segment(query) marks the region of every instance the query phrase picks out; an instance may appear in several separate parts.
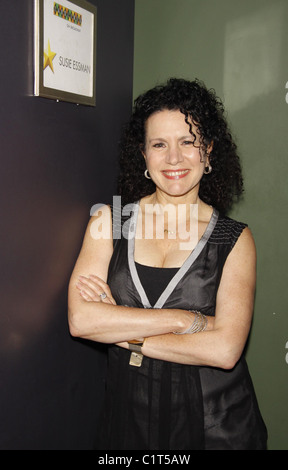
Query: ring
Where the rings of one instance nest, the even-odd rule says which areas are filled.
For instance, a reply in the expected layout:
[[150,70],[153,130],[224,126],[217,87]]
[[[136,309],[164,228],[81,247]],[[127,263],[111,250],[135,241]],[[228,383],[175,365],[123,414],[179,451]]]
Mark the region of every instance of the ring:
[[100,294],[101,301],[102,300],[104,300],[107,296],[108,295],[104,292]]

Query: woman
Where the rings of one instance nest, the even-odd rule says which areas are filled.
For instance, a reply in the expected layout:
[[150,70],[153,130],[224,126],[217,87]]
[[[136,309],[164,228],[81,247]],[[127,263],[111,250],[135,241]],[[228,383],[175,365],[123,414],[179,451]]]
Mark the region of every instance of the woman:
[[[113,211],[105,205],[90,220],[81,251],[71,278],[69,293],[69,322],[71,335],[110,344],[105,411],[97,448],[106,449],[249,450],[266,449],[266,429],[260,414],[243,352],[251,324],[254,300],[256,255],[253,238],[248,227],[224,215],[242,191],[241,169],[235,145],[229,132],[220,100],[200,82],[172,78],[165,85],[156,87],[138,98],[124,136],[121,149],[120,193],[123,209]],[[99,218],[111,236],[99,237],[95,225]]]

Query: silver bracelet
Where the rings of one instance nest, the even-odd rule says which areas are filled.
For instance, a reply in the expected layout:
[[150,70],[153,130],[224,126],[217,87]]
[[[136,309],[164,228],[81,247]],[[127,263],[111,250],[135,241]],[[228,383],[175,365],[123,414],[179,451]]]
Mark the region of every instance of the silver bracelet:
[[192,324],[188,329],[181,333],[174,332],[174,334],[192,334],[206,330],[208,321],[206,316],[201,313],[201,312],[194,310],[189,310],[190,312],[195,314],[195,317]]

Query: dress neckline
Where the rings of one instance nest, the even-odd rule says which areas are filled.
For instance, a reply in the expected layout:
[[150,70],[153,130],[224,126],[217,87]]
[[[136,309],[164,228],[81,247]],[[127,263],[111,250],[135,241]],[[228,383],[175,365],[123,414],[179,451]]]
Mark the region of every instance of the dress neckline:
[[162,270],[167,270],[176,271],[181,268],[179,267],[156,267],[142,264],[135,261],[134,260],[135,265],[140,267],[141,268],[149,270],[149,269]]
[[[137,222],[137,220],[140,204],[139,200],[133,207],[134,212],[130,220],[129,226],[128,249],[128,263],[132,279],[140,297],[144,308],[162,308],[165,303],[179,282],[198,257],[208,241],[216,225],[219,215],[218,211],[214,208],[209,222],[202,236],[193,250],[183,263],[181,267],[179,267],[169,283],[160,296],[154,306],[151,306],[144,288],[140,280],[135,263],[134,255],[135,249],[135,237]],[[170,268],[162,268],[166,270]]]

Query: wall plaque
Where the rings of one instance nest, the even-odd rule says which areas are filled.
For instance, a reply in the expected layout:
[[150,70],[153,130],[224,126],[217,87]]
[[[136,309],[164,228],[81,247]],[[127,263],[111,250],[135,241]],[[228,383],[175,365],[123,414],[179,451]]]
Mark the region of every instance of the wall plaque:
[[35,16],[34,41],[35,45],[34,68],[34,95],[54,99],[95,106],[96,58],[96,38],[97,8],[85,0],[62,0],[58,2],[51,0],[34,0]]

